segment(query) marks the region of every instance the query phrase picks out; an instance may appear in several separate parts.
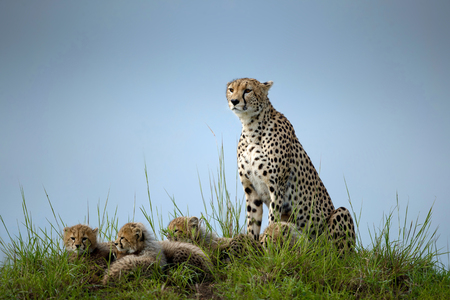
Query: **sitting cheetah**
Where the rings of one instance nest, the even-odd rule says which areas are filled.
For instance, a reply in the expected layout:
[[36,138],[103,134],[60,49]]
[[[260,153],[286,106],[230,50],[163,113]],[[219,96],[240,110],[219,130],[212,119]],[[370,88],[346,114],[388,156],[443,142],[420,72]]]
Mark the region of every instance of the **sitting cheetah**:
[[236,257],[240,257],[246,255],[250,251],[262,251],[261,245],[253,239],[249,238],[248,235],[240,234],[232,238],[221,238],[211,231],[206,229],[206,227],[200,223],[198,217],[178,217],[170,222],[168,228],[168,239],[170,240],[190,242],[205,248],[219,255],[219,260],[224,261],[228,261],[230,255]]
[[109,263],[115,260],[114,252],[115,246],[112,242],[105,242],[99,243],[97,240],[98,228],[93,229],[86,225],[79,224],[74,226],[64,228],[64,245],[67,251],[70,253],[69,260],[74,261],[78,259],[84,260],[90,266],[89,270],[93,271],[93,277],[90,279],[97,280],[97,276],[100,276],[108,266]]
[[110,281],[116,280],[125,275],[140,267],[151,273],[156,268],[161,267],[167,264],[167,260],[162,250],[162,246],[145,227],[142,223],[126,223],[119,231],[117,240],[114,242],[117,249],[117,255],[119,259],[112,263],[107,273],[104,277],[102,283],[106,284]]
[[268,98],[268,92],[273,83],[272,81],[261,83],[255,79],[241,78],[227,84],[226,95],[229,107],[239,118],[242,124],[242,131],[237,150],[237,160],[240,179],[246,196],[248,232],[258,241],[261,227],[263,208],[263,203],[269,207],[269,224],[276,221],[287,221],[295,223],[299,230],[308,232],[312,239],[325,232],[339,249],[348,248],[353,249],[355,238],[353,221],[351,215],[347,209],[343,207],[335,210],[329,195],[310,159],[297,138],[293,127],[286,117],[274,108]]
[[286,222],[272,222],[264,231],[260,238],[261,244],[267,247],[269,242],[281,248],[286,244],[288,248],[293,248],[296,243],[300,240],[301,236],[295,224]]

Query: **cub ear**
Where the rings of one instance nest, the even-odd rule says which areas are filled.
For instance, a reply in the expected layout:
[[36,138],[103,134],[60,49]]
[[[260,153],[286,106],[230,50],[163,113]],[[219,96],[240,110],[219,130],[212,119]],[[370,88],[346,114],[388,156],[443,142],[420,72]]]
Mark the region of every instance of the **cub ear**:
[[98,227],[92,230],[94,234],[97,234],[98,232]]
[[140,238],[142,234],[142,230],[139,228],[134,228],[133,230],[133,234],[136,235],[137,239],[138,239]]
[[63,229],[64,232],[68,232],[70,228],[71,227],[66,227]]
[[194,216],[195,217],[191,217],[189,220],[188,225],[193,226],[191,227],[197,228],[198,226],[198,222],[199,222],[198,218]]

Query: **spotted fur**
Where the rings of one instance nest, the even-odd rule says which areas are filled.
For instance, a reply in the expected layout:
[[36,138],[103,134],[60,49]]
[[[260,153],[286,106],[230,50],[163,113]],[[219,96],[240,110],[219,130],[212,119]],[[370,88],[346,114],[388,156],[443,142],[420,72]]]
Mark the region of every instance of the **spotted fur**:
[[80,224],[73,226],[64,228],[64,244],[67,251],[79,254],[90,253],[94,251],[97,247],[97,240],[98,228],[93,229],[87,225]]
[[209,257],[197,246],[189,243],[166,240],[159,242],[162,246],[163,252],[165,255],[169,266],[178,266],[181,264],[185,264],[190,266],[194,268],[194,270],[198,271],[203,275],[202,277],[211,277],[211,271],[213,267]]
[[247,235],[245,234],[240,234],[232,238],[219,237],[214,233],[206,229],[206,227],[200,223],[198,217],[178,217],[170,222],[168,228],[168,239],[173,240],[183,241],[195,244],[208,249],[211,251],[216,253],[221,261],[229,261],[230,255],[234,257],[241,257],[246,255],[251,251],[262,251],[261,245]]
[[112,277],[116,278],[139,267],[152,271],[151,267],[160,259],[159,265],[165,267],[176,266],[184,263],[192,267],[207,277],[211,274],[212,263],[199,247],[188,243],[173,241],[156,241],[141,223],[128,223],[122,227],[118,234],[118,238],[115,242],[118,260],[112,266],[108,275],[104,279],[105,285]]
[[169,224],[167,229],[168,233],[167,238],[173,241],[181,241],[195,244],[202,247],[212,249],[216,249],[229,244],[231,240],[230,238],[220,238],[213,232],[200,223],[200,220],[196,217],[186,217],[178,217],[172,220]]
[[80,224],[73,226],[64,228],[64,234],[63,236],[65,248],[69,253],[69,260],[73,262],[74,261],[79,260],[87,264],[88,264],[88,270],[91,274],[90,280],[95,282],[99,280],[98,276],[101,276],[111,262],[115,261],[116,258],[114,254],[115,246],[113,242],[98,242],[97,240],[98,228],[93,229],[87,225]]
[[152,273],[154,270],[167,264],[167,260],[161,245],[146,228],[142,223],[136,223],[132,222],[124,225],[119,231],[117,240],[115,242],[119,259],[112,264],[103,279],[103,284],[120,279],[121,277],[134,271],[138,268],[140,268],[146,273]]
[[273,222],[266,228],[261,236],[260,240],[262,245],[266,246],[270,243],[281,248],[285,246],[285,245],[289,248],[293,248],[296,243],[298,242],[301,237],[301,235],[297,228],[295,224],[286,222]]
[[242,131],[237,150],[237,156],[239,175],[246,197],[248,233],[258,240],[260,234],[263,210],[263,204],[269,207],[269,224],[278,221],[287,221],[295,223],[300,231],[307,232],[312,239],[323,233],[330,233],[330,237],[338,247],[353,247],[355,238],[353,220],[348,210],[343,207],[336,210],[325,187],[309,157],[298,140],[293,127],[287,118],[273,107],[268,97],[268,92],[273,83],[272,81],[261,83],[255,79],[241,78],[227,84],[226,95],[229,107],[239,118],[242,124]]

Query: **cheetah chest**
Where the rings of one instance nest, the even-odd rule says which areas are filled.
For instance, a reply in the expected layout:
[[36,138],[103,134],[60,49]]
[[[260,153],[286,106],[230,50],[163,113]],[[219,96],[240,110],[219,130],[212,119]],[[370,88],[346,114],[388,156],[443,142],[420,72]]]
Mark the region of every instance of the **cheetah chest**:
[[243,175],[249,180],[260,199],[264,203],[269,207],[270,201],[270,195],[269,190],[265,181],[264,171],[267,160],[262,154],[262,150],[260,146],[256,145],[248,145],[244,151],[240,154],[239,159],[239,166]]

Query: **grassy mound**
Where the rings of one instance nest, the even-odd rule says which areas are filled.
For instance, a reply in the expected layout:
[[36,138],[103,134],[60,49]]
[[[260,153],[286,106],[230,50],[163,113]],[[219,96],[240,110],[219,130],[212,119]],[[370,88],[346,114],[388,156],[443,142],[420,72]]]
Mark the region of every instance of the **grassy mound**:
[[[396,299],[400,298],[437,299],[450,299],[450,273],[438,261],[439,251],[435,247],[436,231],[430,232],[432,210],[429,211],[424,222],[407,222],[407,208],[403,224],[398,230],[398,238],[392,238],[392,222],[395,210],[384,216],[381,227],[370,232],[372,243],[364,248],[358,237],[356,251],[341,258],[323,237],[313,242],[302,240],[292,249],[269,245],[263,256],[252,253],[236,258],[225,264],[218,264],[212,271],[213,277],[200,282],[195,271],[184,266],[150,274],[139,270],[112,286],[103,286],[93,279],[92,269],[80,262],[69,262],[62,245],[61,230],[65,225],[55,213],[49,199],[54,218],[49,228],[38,228],[34,226],[22,191],[25,232],[13,237],[8,233],[9,241],[0,237],[0,246],[7,259],[0,264],[0,299],[83,298],[122,299],[147,298],[168,299],[292,299],[301,298],[364,299]],[[205,213],[202,218],[209,229],[219,228],[218,233],[228,237],[239,234],[244,226],[239,222],[243,203],[232,203],[226,185],[222,161],[221,159],[217,176],[210,181],[212,199],[210,203],[203,201]],[[116,214],[109,216],[106,202],[103,208],[98,207],[100,240],[114,240],[119,226]],[[149,211],[141,207],[142,213],[155,236],[161,236],[162,224],[161,216],[154,214],[149,192]],[[174,217],[181,213],[174,200]],[[400,220],[400,210],[396,211]]]

